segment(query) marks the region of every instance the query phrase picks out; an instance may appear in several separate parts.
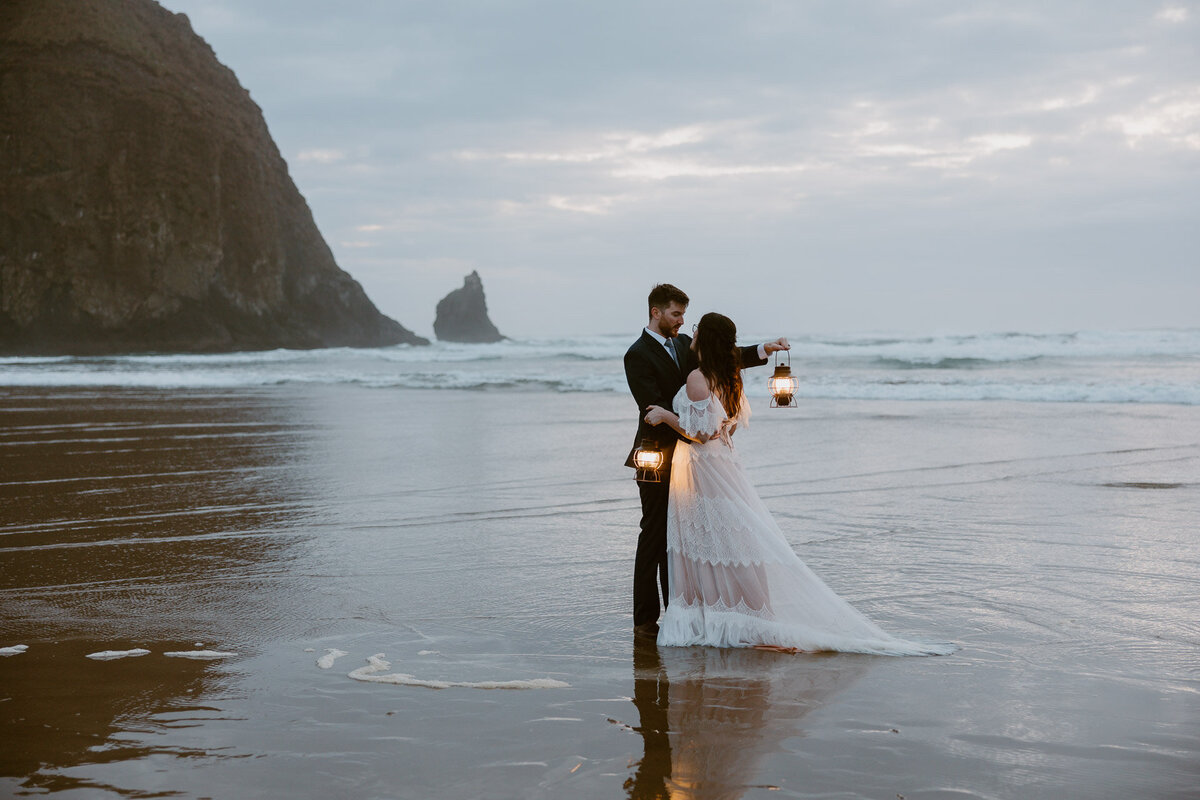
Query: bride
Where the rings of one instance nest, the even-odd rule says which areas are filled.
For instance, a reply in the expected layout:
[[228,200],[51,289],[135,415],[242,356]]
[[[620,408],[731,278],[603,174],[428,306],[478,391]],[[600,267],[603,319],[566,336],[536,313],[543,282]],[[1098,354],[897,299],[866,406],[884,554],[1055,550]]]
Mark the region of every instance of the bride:
[[686,438],[674,451],[671,469],[667,535],[669,600],[658,634],[657,644],[667,646],[761,647],[792,651],[836,651],[899,655],[936,655],[956,651],[954,644],[912,642],[890,636],[836,594],[794,553],[765,505],[751,484],[730,439],[736,429],[747,422],[751,411],[743,393],[735,324],[722,314],[708,313],[699,321],[692,344],[700,362],[673,400],[674,412],[652,405],[645,418],[650,425],[667,424]]

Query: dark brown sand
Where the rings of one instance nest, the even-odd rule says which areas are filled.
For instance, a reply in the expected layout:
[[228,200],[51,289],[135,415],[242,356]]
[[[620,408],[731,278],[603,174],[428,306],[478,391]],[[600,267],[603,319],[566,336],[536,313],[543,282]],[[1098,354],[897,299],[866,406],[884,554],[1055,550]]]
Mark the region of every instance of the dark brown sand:
[[[514,797],[1193,798],[1200,783],[1200,409],[1187,407],[985,403],[813,402],[788,412],[755,403],[755,420],[737,439],[742,458],[799,554],[829,583],[887,629],[912,638],[957,641],[964,649],[941,659],[662,648],[632,639],[628,591],[638,512],[634,485],[621,463],[632,433],[632,402],[621,396],[283,386],[239,391],[3,390],[0,407],[0,648],[28,644],[28,652],[0,658],[0,796],[58,792],[65,796],[510,798]],[[380,652],[389,663],[395,683],[367,683],[348,676]],[[567,688],[500,690],[471,685],[549,679]],[[165,657],[164,652],[203,649],[237,653],[207,662]],[[137,647],[150,655],[98,662],[86,654]],[[316,661],[331,649],[348,653],[323,670]],[[465,685],[441,690],[406,684],[438,681]]]

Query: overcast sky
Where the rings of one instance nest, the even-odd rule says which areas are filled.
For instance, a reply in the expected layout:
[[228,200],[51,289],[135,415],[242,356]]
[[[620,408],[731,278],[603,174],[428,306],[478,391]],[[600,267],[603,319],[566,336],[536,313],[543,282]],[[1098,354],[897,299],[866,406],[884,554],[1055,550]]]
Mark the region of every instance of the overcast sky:
[[384,313],[429,336],[436,302],[473,269],[482,275],[493,322],[514,336],[634,332],[645,322],[645,294],[656,281],[675,282],[692,296],[691,319],[713,308],[731,315],[743,330],[785,334],[862,331],[1054,331],[1200,325],[1200,2],[962,0],[653,2],[306,0],[165,0],[164,6],[184,13],[262,107],[267,123],[339,264],[358,279]]

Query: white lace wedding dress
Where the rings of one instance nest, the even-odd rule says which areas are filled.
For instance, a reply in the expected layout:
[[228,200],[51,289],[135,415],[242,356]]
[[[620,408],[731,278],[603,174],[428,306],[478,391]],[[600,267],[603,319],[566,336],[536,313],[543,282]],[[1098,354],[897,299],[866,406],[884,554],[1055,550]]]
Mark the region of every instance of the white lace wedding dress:
[[[831,590],[794,552],[746,475],[728,436],[714,438],[703,444],[682,443],[675,448],[671,471],[667,534],[669,602],[660,624],[657,644],[667,646],[704,645],[722,647],[772,645],[810,651],[838,651],[896,655],[935,655],[957,650],[953,644],[908,642],[887,634]],[[715,394],[699,402],[689,400],[684,386],[672,402],[683,429],[692,436],[717,432],[726,414]],[[743,428],[749,417],[749,404],[744,398],[737,422]]]

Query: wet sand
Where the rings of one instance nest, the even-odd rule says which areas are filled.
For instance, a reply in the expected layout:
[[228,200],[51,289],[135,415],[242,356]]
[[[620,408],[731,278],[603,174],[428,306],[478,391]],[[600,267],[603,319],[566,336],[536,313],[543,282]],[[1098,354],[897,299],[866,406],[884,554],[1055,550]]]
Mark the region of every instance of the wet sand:
[[[512,798],[516,797],[1193,798],[1200,783],[1200,408],[1182,406],[822,401],[784,412],[755,400],[755,420],[736,440],[753,478],[800,555],[837,590],[891,632],[963,646],[947,658],[898,658],[659,648],[631,637],[629,586],[638,513],[635,486],[621,464],[632,433],[630,399],[616,395],[291,386],[238,391],[4,390],[0,400],[0,648],[28,644],[28,651],[0,657],[0,796],[55,792],[65,796]],[[370,674],[410,676],[386,684],[350,678],[378,653],[391,665]],[[204,649],[237,654],[200,662],[163,653]],[[135,648],[148,655],[97,661],[87,654]],[[560,688],[472,688],[504,682]]]

